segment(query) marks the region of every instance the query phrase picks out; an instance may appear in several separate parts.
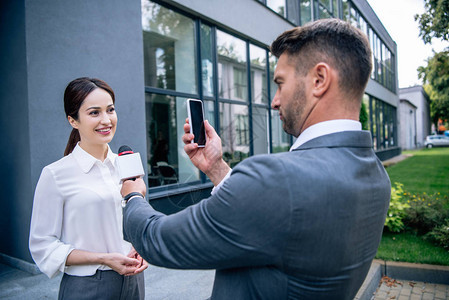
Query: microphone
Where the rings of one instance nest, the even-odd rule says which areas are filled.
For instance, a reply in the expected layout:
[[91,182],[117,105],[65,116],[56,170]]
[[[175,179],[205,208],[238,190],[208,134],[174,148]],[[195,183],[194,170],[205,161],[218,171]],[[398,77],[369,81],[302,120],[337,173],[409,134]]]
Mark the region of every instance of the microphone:
[[129,146],[124,145],[119,148],[118,152],[117,163],[120,180],[120,183],[130,179],[135,180],[135,179],[144,175],[144,170],[142,164],[141,158],[139,153],[134,153]]

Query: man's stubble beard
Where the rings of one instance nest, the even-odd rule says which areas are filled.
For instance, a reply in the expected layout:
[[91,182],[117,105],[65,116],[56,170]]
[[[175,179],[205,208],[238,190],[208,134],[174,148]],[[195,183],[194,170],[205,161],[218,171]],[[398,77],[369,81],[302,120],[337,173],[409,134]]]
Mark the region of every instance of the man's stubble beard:
[[300,120],[303,116],[304,111],[306,103],[306,98],[304,88],[304,84],[300,84],[295,91],[294,96],[290,104],[283,113],[284,120],[283,124],[283,128],[286,133],[292,135],[296,137],[300,135],[301,124],[306,120]]

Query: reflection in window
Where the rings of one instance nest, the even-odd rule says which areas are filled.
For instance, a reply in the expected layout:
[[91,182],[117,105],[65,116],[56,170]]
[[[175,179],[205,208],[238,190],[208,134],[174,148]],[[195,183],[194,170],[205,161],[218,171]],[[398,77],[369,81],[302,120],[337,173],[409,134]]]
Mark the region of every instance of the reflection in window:
[[146,94],[146,118],[148,171],[149,169],[148,182],[149,187],[172,184],[190,182],[199,180],[199,171],[190,161],[186,155],[184,155],[183,144],[180,138],[183,134],[183,126],[187,116],[186,99],[184,98],[153,94]]
[[215,128],[214,104],[214,101],[203,101],[204,112],[205,116],[205,120],[206,120]]
[[268,115],[268,111],[265,107],[253,106],[252,111],[253,120],[252,127],[253,134],[252,138],[254,154],[264,154],[269,153],[269,138]]
[[244,69],[239,66],[240,67],[234,67],[233,70],[233,84],[234,88],[233,90],[232,97],[230,98],[234,99],[245,100],[247,97],[247,89],[246,80],[247,82],[246,73],[246,68]]
[[260,104],[262,103],[267,104],[268,102],[267,88],[266,67],[266,50],[251,44],[250,47],[250,52],[251,74],[251,86],[252,102]]
[[286,1],[287,7],[286,13],[287,15],[287,19],[291,22],[296,25],[300,25],[300,21],[299,2],[298,0],[288,0]]
[[342,19],[346,21],[350,20],[349,19],[350,14],[349,13],[349,9],[350,3],[349,5],[348,0],[342,0]]
[[240,146],[249,146],[249,120],[248,115],[247,115],[240,114],[235,116],[236,118],[236,133],[237,145]]
[[370,99],[368,95],[366,94],[364,94],[362,100],[362,104],[360,116],[360,120],[362,124],[362,129],[365,130],[371,130],[370,117],[370,108],[369,101]]
[[213,96],[214,92],[213,81],[213,68],[212,61],[213,63],[212,40],[212,33],[211,35],[212,30],[209,26],[202,24],[201,27],[201,60],[202,58],[201,65],[202,70],[201,76],[202,74],[203,96]]
[[320,19],[331,18],[332,16],[330,12],[329,13],[328,9],[321,5],[319,5],[319,17]]
[[281,16],[285,17],[287,16],[286,7],[286,0],[267,0],[266,5]]
[[172,11],[152,2],[146,1],[142,1],[142,21],[144,48],[144,61],[145,85],[165,89],[169,89],[184,92],[197,93],[196,70],[196,61],[195,36],[194,32],[195,28],[193,20]]
[[279,112],[276,110],[271,110],[271,114],[272,134],[272,151],[273,153],[282,152],[288,151],[290,148],[290,140],[289,135],[284,132],[283,128],[282,123],[280,119]]
[[217,30],[217,45],[218,63],[219,97],[227,99],[232,99],[248,101],[247,97],[247,86],[246,63],[247,59],[246,54],[246,44],[243,40],[239,39],[221,31]]
[[312,9],[311,0],[300,0],[300,4],[301,20],[301,25],[303,25],[306,23],[310,22],[312,19]]
[[249,155],[249,124],[247,116],[248,116],[248,107],[244,105],[240,105],[225,103],[219,103],[220,125],[220,136],[222,141],[223,153],[223,159],[232,167]]
[[274,82],[274,73],[276,66],[277,62],[277,58],[269,52],[269,73],[270,79],[269,77],[270,87],[270,104],[274,97],[277,90],[277,86]]

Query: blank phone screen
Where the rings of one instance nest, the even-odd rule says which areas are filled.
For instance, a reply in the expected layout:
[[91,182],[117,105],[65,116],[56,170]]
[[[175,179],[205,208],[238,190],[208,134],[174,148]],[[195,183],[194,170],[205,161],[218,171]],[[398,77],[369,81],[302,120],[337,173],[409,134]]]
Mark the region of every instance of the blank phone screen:
[[202,102],[198,101],[189,101],[190,110],[191,116],[191,121],[190,119],[192,130],[193,135],[194,133],[194,142],[198,144],[199,145],[205,145],[206,141],[204,123],[204,119],[202,106]]

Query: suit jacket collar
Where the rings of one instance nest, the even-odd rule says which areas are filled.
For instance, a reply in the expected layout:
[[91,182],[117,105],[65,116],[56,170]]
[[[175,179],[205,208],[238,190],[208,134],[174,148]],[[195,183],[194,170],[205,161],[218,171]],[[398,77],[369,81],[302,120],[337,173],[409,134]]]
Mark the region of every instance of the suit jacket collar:
[[344,147],[367,148],[373,148],[371,134],[369,131],[344,131],[340,132],[324,135],[311,140],[292,150],[292,151],[305,150],[315,148],[327,148]]

